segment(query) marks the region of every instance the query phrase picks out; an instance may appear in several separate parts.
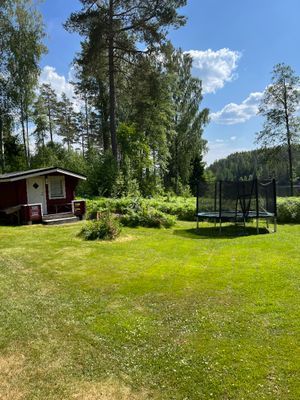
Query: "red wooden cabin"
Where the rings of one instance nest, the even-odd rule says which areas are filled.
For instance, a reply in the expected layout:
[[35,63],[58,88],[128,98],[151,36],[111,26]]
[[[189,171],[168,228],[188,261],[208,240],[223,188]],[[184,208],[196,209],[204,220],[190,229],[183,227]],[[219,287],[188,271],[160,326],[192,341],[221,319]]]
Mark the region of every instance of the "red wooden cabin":
[[8,173],[0,175],[0,212],[3,217],[8,216],[15,219],[20,223],[30,223],[34,221],[42,222],[40,221],[60,221],[61,219],[82,218],[85,213],[85,201],[75,201],[75,188],[80,180],[86,180],[85,176],[62,168],[50,167],[18,172]]

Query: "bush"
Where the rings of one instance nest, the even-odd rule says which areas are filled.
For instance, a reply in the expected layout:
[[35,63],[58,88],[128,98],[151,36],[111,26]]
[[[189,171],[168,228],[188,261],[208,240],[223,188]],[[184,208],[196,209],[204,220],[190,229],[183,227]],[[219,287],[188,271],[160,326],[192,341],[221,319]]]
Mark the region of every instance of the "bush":
[[100,198],[92,200],[88,200],[87,203],[88,216],[95,216],[97,212],[101,212],[108,209],[110,212],[125,215],[132,212],[140,212],[145,209],[149,208],[154,209],[163,213],[173,215],[182,220],[194,221],[195,217],[195,198],[174,197],[158,197],[147,199],[139,197],[125,197],[118,199],[113,198],[109,199],[105,198]]
[[121,216],[120,221],[124,226],[135,227],[139,226],[148,227],[160,228],[164,227],[165,228],[169,228],[175,225],[176,221],[176,217],[169,215],[157,210],[149,208],[151,209],[146,209],[137,212],[133,211],[129,211],[126,215]]
[[283,223],[300,223],[300,198],[292,197],[294,198],[279,198],[278,201],[278,222]]
[[130,211],[126,214],[121,216],[120,219],[121,224],[128,227],[137,227],[141,225],[141,221],[140,214],[136,212],[132,211]]
[[86,222],[81,231],[80,236],[86,240],[113,240],[117,238],[120,234],[121,230],[119,222],[116,218],[112,217],[109,213],[105,213],[99,220],[94,220]]

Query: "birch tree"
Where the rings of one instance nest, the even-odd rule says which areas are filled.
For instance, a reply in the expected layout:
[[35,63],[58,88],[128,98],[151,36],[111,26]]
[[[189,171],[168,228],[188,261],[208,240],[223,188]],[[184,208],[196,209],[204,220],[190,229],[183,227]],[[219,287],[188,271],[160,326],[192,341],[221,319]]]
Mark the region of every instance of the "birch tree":
[[10,51],[8,62],[8,70],[11,81],[11,96],[17,107],[19,112],[23,143],[24,147],[24,154],[28,167],[30,161],[29,138],[29,128],[30,108],[34,101],[36,87],[37,87],[40,70],[39,63],[42,54],[47,51],[43,43],[44,35],[44,28],[41,15],[37,10],[35,3],[30,0],[14,0],[8,9],[7,14],[10,22],[9,29],[10,29],[8,46]]

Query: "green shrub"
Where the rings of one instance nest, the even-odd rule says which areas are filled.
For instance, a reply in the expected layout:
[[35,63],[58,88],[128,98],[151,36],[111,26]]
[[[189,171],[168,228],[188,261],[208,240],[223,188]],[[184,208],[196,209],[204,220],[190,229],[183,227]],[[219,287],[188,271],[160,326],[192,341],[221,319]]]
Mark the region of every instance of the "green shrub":
[[278,201],[278,222],[283,223],[300,223],[300,198],[292,197],[294,198],[279,198]]
[[[95,216],[97,212],[101,212],[108,210],[113,213],[121,214],[122,218],[129,214],[129,218],[124,218],[124,221],[131,221],[132,226],[137,226],[142,224],[136,220],[140,220],[142,211],[146,209],[154,209],[159,212],[173,216],[175,216],[180,220],[195,221],[195,215],[196,203],[194,197],[187,198],[176,196],[161,197],[163,196],[147,199],[139,197],[125,197],[118,199],[114,199],[100,198],[87,201],[88,216],[89,215]],[[294,198],[278,198],[278,222],[283,223],[300,223],[300,198],[292,197]],[[204,204],[209,207],[211,207],[213,203],[213,199],[202,199],[200,206]],[[137,217],[134,213],[138,213]]]
[[141,226],[141,221],[140,214],[136,212],[132,211],[129,211],[129,212],[121,216],[120,219],[121,224],[128,227],[136,227]]
[[120,217],[121,223],[125,226],[135,227],[140,226],[147,227],[160,228],[164,227],[165,228],[169,228],[175,225],[176,221],[176,217],[169,215],[154,209],[151,208],[136,212],[134,211],[130,211],[126,214]]
[[147,199],[139,197],[125,197],[118,199],[113,198],[109,199],[105,198],[100,198],[87,201],[87,213],[88,217],[95,217],[97,212],[102,212],[105,210],[115,213],[125,215],[132,212],[140,212],[145,209],[150,208],[168,214],[175,216],[181,220],[193,221],[195,213],[195,198],[191,197],[189,198],[177,197],[173,197],[158,197]]
[[87,200],[87,217],[93,219],[97,213],[107,211],[118,214],[126,214],[130,210],[138,211],[142,209],[143,203],[147,200],[137,197],[138,198],[124,197],[119,199],[113,198],[100,198],[91,200]]
[[119,222],[116,218],[112,217],[110,213],[104,213],[102,217],[98,220],[94,220],[86,222],[86,223],[81,230],[80,236],[86,240],[113,240],[117,238],[120,234],[121,230]]

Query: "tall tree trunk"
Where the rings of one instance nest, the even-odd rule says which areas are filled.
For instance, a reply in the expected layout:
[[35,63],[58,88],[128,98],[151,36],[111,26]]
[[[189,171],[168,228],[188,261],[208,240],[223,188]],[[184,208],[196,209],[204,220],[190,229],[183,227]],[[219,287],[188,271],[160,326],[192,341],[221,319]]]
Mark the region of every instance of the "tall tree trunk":
[[288,134],[288,150],[289,166],[289,170],[290,188],[290,194],[293,198],[294,194],[294,190],[293,173],[293,165],[292,148],[289,133]]
[[104,152],[107,152],[109,150],[110,146],[109,134],[108,123],[106,116],[103,115],[101,118],[102,120],[102,124],[101,122],[102,128],[102,134],[103,148]]
[[285,119],[286,127],[287,141],[288,149],[289,169],[290,189],[290,194],[293,198],[294,194],[294,190],[293,173],[293,159],[292,155],[291,136],[290,127],[288,110],[287,103],[287,93],[286,86],[284,83],[284,101]]
[[[90,146],[90,140],[89,123],[89,119],[88,104],[87,97],[85,93],[85,99],[84,97],[85,105],[85,117],[86,131],[87,147],[89,150]],[[83,155],[84,153],[84,148],[83,150]]]
[[179,195],[179,175],[178,158],[178,144],[177,135],[175,138],[175,191],[176,195]]
[[98,109],[101,110],[100,114],[101,124],[101,129],[100,133],[102,141],[104,153],[105,153],[110,149],[109,130],[110,132],[109,125],[109,100],[107,100],[106,91],[105,87],[102,81],[98,79],[99,93],[100,93],[97,104],[98,105]]
[[114,47],[114,34],[113,30],[114,28],[113,24],[114,8],[114,0],[110,0],[109,3],[109,97],[110,125],[111,143],[112,149],[112,153],[117,162],[118,158],[118,155],[116,133],[116,105],[115,82]]
[[85,157],[85,146],[84,135],[82,131],[81,139],[82,153],[83,157]]
[[4,125],[2,117],[0,115],[0,163],[1,173],[4,173],[5,169],[5,161],[4,144]]
[[26,113],[26,120],[25,118],[26,124],[26,139],[27,155],[27,164],[29,168],[30,165],[30,150],[29,133],[29,125],[28,116]]
[[50,106],[48,104],[48,114],[49,126],[50,142],[53,143],[53,134],[52,125],[51,110]]
[[29,163],[28,159],[27,144],[26,137],[25,120],[23,107],[21,104],[21,121],[22,135],[24,150],[24,151],[25,160],[27,167]]

